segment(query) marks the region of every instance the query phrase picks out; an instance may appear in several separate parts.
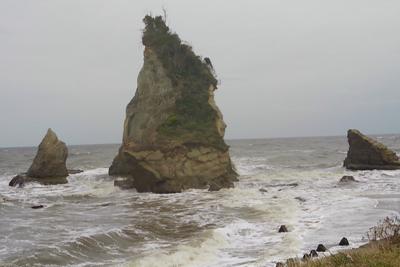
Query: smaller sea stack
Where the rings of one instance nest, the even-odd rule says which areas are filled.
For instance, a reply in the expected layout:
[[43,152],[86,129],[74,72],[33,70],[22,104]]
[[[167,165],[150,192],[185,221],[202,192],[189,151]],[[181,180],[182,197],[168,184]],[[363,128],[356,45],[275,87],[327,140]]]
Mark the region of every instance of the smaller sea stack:
[[57,135],[51,130],[53,129],[48,129],[47,133],[40,144],[36,155],[31,166],[30,167],[27,172],[27,176],[34,178],[68,177],[68,171],[66,167],[66,162],[68,154],[68,150],[66,144],[58,139]]
[[67,183],[66,177],[68,176],[68,171],[66,167],[66,162],[68,154],[68,149],[64,142],[60,141],[55,133],[50,129],[48,129],[47,133],[40,144],[36,155],[27,173],[20,174],[16,176],[10,181],[9,186],[16,186],[23,187],[26,182],[36,181],[45,184],[60,184]]
[[389,149],[384,145],[373,139],[369,137],[364,135],[359,131],[354,129],[350,129],[347,134],[349,146],[347,156],[344,162],[344,167],[351,170],[371,170],[375,169],[380,170],[389,170],[400,169],[400,161],[396,153]]

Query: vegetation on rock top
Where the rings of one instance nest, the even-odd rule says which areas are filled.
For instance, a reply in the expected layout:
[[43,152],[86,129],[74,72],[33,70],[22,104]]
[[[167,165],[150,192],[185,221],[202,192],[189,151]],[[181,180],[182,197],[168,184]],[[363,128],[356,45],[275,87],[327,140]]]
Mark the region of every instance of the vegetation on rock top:
[[143,19],[145,26],[143,33],[142,42],[148,48],[155,52],[166,71],[174,86],[179,88],[180,93],[180,97],[176,102],[176,107],[172,115],[159,127],[158,132],[163,136],[174,139],[210,144],[222,149],[226,149],[227,147],[224,141],[219,135],[215,125],[216,111],[208,104],[210,85],[217,86],[217,80],[214,75],[212,69],[198,56],[193,51],[190,45],[184,44],[176,33],[172,33],[161,16],[147,16]]

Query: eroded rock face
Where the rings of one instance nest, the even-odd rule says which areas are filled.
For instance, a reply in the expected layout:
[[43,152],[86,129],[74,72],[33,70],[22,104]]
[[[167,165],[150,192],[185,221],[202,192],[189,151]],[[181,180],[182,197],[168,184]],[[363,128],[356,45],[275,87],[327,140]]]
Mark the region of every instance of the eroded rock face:
[[346,158],[344,162],[344,166],[348,169],[355,170],[367,170],[380,169],[385,170],[400,169],[400,162],[398,156],[384,145],[375,140],[364,135],[357,130],[352,129],[348,131],[348,135],[349,149]]
[[47,133],[40,144],[36,155],[34,159],[32,164],[28,170],[26,174],[28,177],[35,178],[51,178],[68,177],[68,172],[66,166],[66,161],[68,154],[68,150],[64,142],[60,141],[55,133],[50,129],[48,129]]
[[124,126],[123,143],[109,170],[110,175],[130,177],[135,188],[140,192],[173,193],[188,188],[207,188],[211,185],[217,185],[222,188],[232,186],[237,176],[231,162],[228,148],[223,139],[226,125],[223,121],[222,116],[214,101],[214,92],[217,88],[217,82],[211,68],[197,56],[193,52],[190,47],[182,43],[177,35],[171,33],[160,16],[155,18],[147,16],[144,20],[146,27],[143,34],[144,54],[144,63],[138,77],[138,86],[134,97],[127,106]]

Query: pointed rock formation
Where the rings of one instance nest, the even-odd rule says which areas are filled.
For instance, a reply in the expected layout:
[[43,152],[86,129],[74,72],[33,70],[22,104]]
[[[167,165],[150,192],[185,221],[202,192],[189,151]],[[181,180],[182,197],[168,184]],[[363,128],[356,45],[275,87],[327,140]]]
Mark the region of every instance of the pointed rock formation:
[[[54,132],[50,129],[48,129],[47,133],[40,144],[36,155],[30,167],[26,173],[19,174],[12,179],[9,183],[9,186],[16,187],[14,186],[23,187],[26,182],[38,182],[44,184],[63,184],[68,182],[66,178],[68,175],[68,171],[66,167],[66,161],[68,154],[68,149],[64,142],[60,141]],[[80,170],[70,170],[76,173],[81,172]]]
[[31,166],[30,167],[27,172],[27,176],[34,178],[43,178],[64,177],[68,177],[68,171],[66,167],[66,160],[68,155],[68,151],[67,147],[64,142],[60,141],[55,133],[50,129],[48,129],[47,133],[40,144],[36,155]]
[[126,117],[124,125],[123,143],[109,170],[110,175],[130,177],[133,181],[132,185],[140,192],[173,193],[188,188],[207,188],[211,185],[217,185],[221,187],[232,187],[237,175],[233,169],[229,154],[229,148],[223,140],[226,125],[223,121],[222,115],[214,101],[214,92],[217,88],[217,81],[210,66],[199,57],[195,55],[190,46],[183,44],[178,36],[170,31],[161,17],[146,16],[143,20],[145,24],[142,40],[145,47],[144,54],[144,63],[137,80],[138,86],[135,95],[126,108]]
[[366,136],[357,130],[352,129],[348,131],[348,136],[349,149],[346,158],[344,162],[344,166],[348,169],[355,170],[369,170],[378,169],[385,170],[400,169],[400,161],[396,153],[387,148],[386,146],[373,139]]

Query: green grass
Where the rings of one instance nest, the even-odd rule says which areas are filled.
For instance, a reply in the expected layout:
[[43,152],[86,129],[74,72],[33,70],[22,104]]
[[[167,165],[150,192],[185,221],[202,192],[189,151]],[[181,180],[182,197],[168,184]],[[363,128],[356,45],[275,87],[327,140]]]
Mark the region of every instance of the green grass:
[[171,79],[173,86],[177,87],[180,93],[180,97],[176,102],[176,107],[172,115],[159,127],[158,132],[165,137],[184,141],[210,144],[222,149],[226,149],[227,147],[223,140],[219,135],[215,125],[216,112],[208,103],[209,94],[208,90],[210,85],[217,86],[217,80],[213,73],[212,69],[198,56],[193,51],[189,45],[183,43],[177,34],[171,32],[161,16],[152,17],[147,15],[143,20],[145,25],[142,40],[143,44],[154,51],[166,70],[167,76]]
[[400,267],[400,220],[397,218],[386,218],[382,223],[375,227],[371,228],[368,234],[370,241],[368,244],[359,248],[344,251],[321,259],[311,260],[304,262],[299,261],[286,265],[289,267],[364,267]]
[[371,243],[367,246],[361,248],[350,250],[333,255],[319,260],[309,261],[305,263],[299,263],[287,266],[293,267],[297,266],[308,267],[324,267],[322,266],[331,267],[400,267],[400,242],[398,239],[396,243],[385,240],[380,242]]

